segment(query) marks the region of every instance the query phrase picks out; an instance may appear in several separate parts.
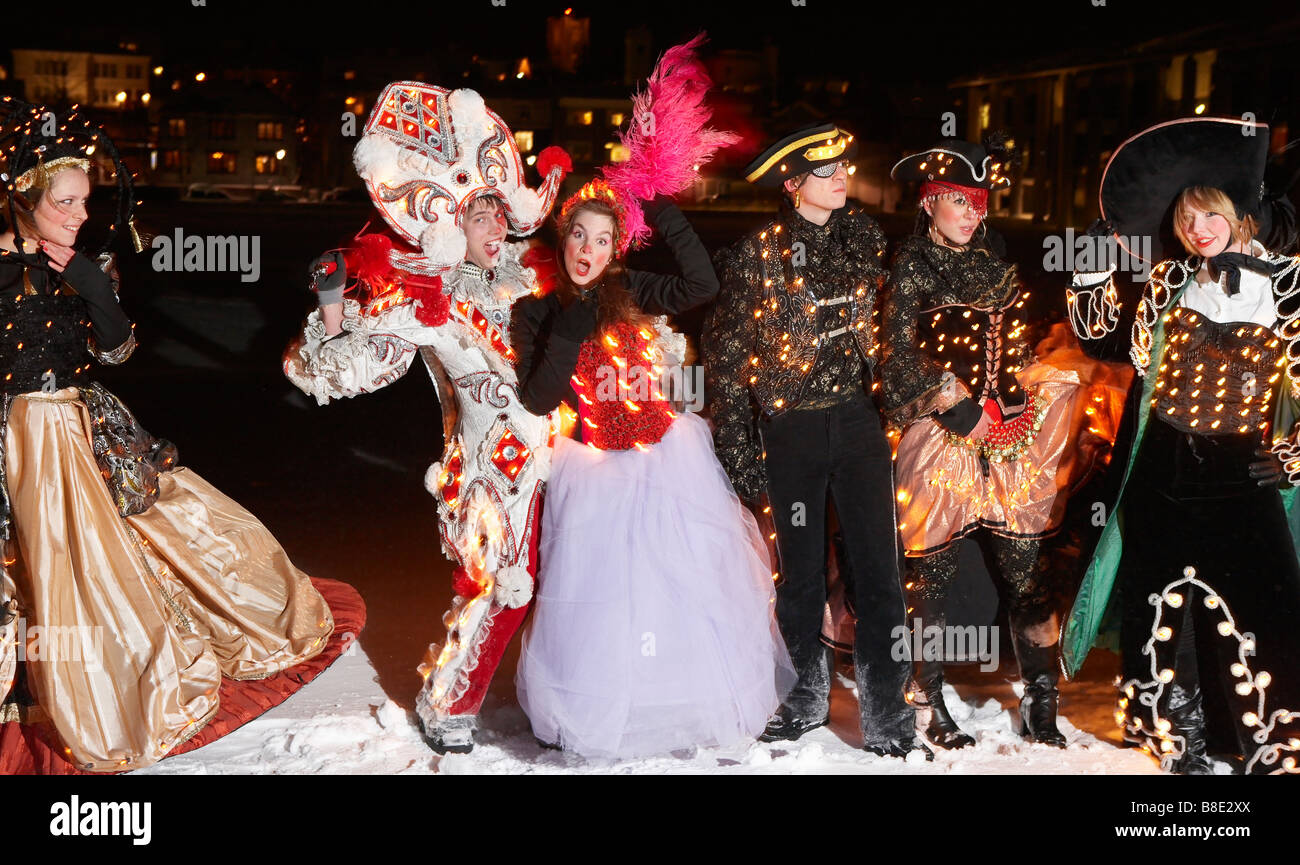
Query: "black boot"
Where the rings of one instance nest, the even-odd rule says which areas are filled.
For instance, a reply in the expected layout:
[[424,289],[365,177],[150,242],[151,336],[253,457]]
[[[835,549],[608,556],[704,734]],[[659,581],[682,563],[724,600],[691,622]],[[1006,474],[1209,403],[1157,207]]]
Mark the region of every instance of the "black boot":
[[1206,753],[1206,728],[1200,687],[1187,688],[1175,682],[1170,685],[1168,705],[1164,715],[1171,725],[1171,735],[1184,737],[1183,755],[1173,763],[1171,770],[1174,774],[1191,775],[1215,775],[1213,766]]
[[926,762],[932,762],[935,754],[923,743],[918,741],[914,738],[891,740],[876,744],[863,745],[863,750],[881,757],[894,757],[905,760],[912,751],[920,750],[924,754]]
[[918,665],[916,680],[917,686],[925,696],[931,713],[930,721],[925,730],[925,736],[936,746],[950,750],[974,745],[976,740],[961,729],[952,717],[946,705],[943,693],[943,661],[924,661]]
[[467,754],[473,751],[474,743],[473,733],[477,726],[476,716],[453,716],[430,723],[422,720],[422,731],[424,742],[437,754]]
[[826,725],[829,721],[829,713],[821,718],[806,719],[796,716],[793,712],[783,705],[769,720],[764,731],[758,736],[758,740],[764,742],[789,741],[796,741],[809,731]]
[[1059,672],[1057,643],[1046,647],[1036,645],[1025,635],[1024,630],[1014,625],[1013,641],[1022,678],[1025,683],[1025,693],[1019,706],[1022,723],[1021,735],[1028,741],[1063,748],[1067,745],[1066,738],[1057,727],[1058,689]]
[[[917,689],[924,695],[931,712],[931,718],[924,735],[936,746],[946,749],[956,749],[974,745],[975,739],[960,729],[948,710],[943,695],[944,671],[943,662],[943,658],[930,660],[916,659],[915,680]],[[925,628],[936,626],[942,630],[946,624],[946,598],[928,598],[917,596],[913,598],[915,611],[920,617],[923,638]]]

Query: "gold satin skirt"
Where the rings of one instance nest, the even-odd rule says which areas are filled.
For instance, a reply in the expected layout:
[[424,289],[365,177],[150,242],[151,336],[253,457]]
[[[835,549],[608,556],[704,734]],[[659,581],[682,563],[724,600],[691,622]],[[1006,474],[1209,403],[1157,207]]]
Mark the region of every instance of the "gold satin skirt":
[[1027,450],[1016,461],[988,463],[986,477],[978,452],[963,445],[948,443],[946,430],[930,416],[912,423],[903,433],[896,454],[897,514],[901,539],[907,556],[919,556],[937,552],[953,541],[981,528],[1010,537],[1040,537],[1053,531],[1063,518],[1075,455],[1071,445],[1081,387],[1078,373],[1036,363],[1017,374],[1020,385],[1048,405],[1042,426]]
[[13,398],[5,437],[5,458],[14,529],[7,557],[26,631],[25,658],[29,688],[63,741],[67,758],[84,770],[121,771],[150,765],[200,730],[217,711],[221,675],[245,680],[269,676],[320,653],[334,627],[327,603],[257,519],[189,469],[159,474],[159,499],[147,512],[124,518],[117,511],[92,450],[88,409],[73,387],[52,394],[34,393]]

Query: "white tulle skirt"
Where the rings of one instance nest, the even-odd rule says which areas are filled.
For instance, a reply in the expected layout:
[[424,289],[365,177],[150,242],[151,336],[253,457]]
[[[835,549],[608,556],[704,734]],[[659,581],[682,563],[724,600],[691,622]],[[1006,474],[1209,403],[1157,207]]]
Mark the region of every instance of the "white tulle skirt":
[[586,756],[628,758],[695,746],[730,745],[755,738],[796,679],[775,621],[772,567],[753,516],[738,500],[715,456],[707,425],[695,415],[683,413],[650,451],[599,451],[568,439],[557,442],[544,504],[539,553],[539,586],[517,673],[518,696],[537,737]]

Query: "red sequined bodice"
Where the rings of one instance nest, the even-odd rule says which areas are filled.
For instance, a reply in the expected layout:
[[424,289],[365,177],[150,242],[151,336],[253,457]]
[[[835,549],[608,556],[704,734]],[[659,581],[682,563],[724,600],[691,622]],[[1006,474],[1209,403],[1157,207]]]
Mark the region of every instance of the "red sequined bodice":
[[676,416],[661,390],[659,380],[664,371],[652,331],[626,323],[622,323],[583,343],[571,382],[580,399],[579,411],[583,441],[599,449],[610,450],[643,449],[661,440]]

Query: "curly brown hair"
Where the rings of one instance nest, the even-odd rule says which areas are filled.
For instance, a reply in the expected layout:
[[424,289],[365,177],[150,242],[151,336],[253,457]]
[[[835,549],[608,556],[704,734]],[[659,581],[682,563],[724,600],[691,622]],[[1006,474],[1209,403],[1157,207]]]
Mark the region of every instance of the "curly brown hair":
[[[612,257],[597,284],[598,300],[598,327],[601,331],[620,323],[629,323],[639,327],[649,326],[654,319],[639,308],[627,287],[625,268],[621,257]],[[613,248],[617,249],[620,240],[617,216],[613,208],[604,202],[592,199],[578,204],[565,216],[557,220],[558,235],[556,248],[558,268],[556,293],[564,307],[580,298],[583,289],[573,283],[564,264],[564,246],[578,216],[586,212],[608,217],[614,227]]]

